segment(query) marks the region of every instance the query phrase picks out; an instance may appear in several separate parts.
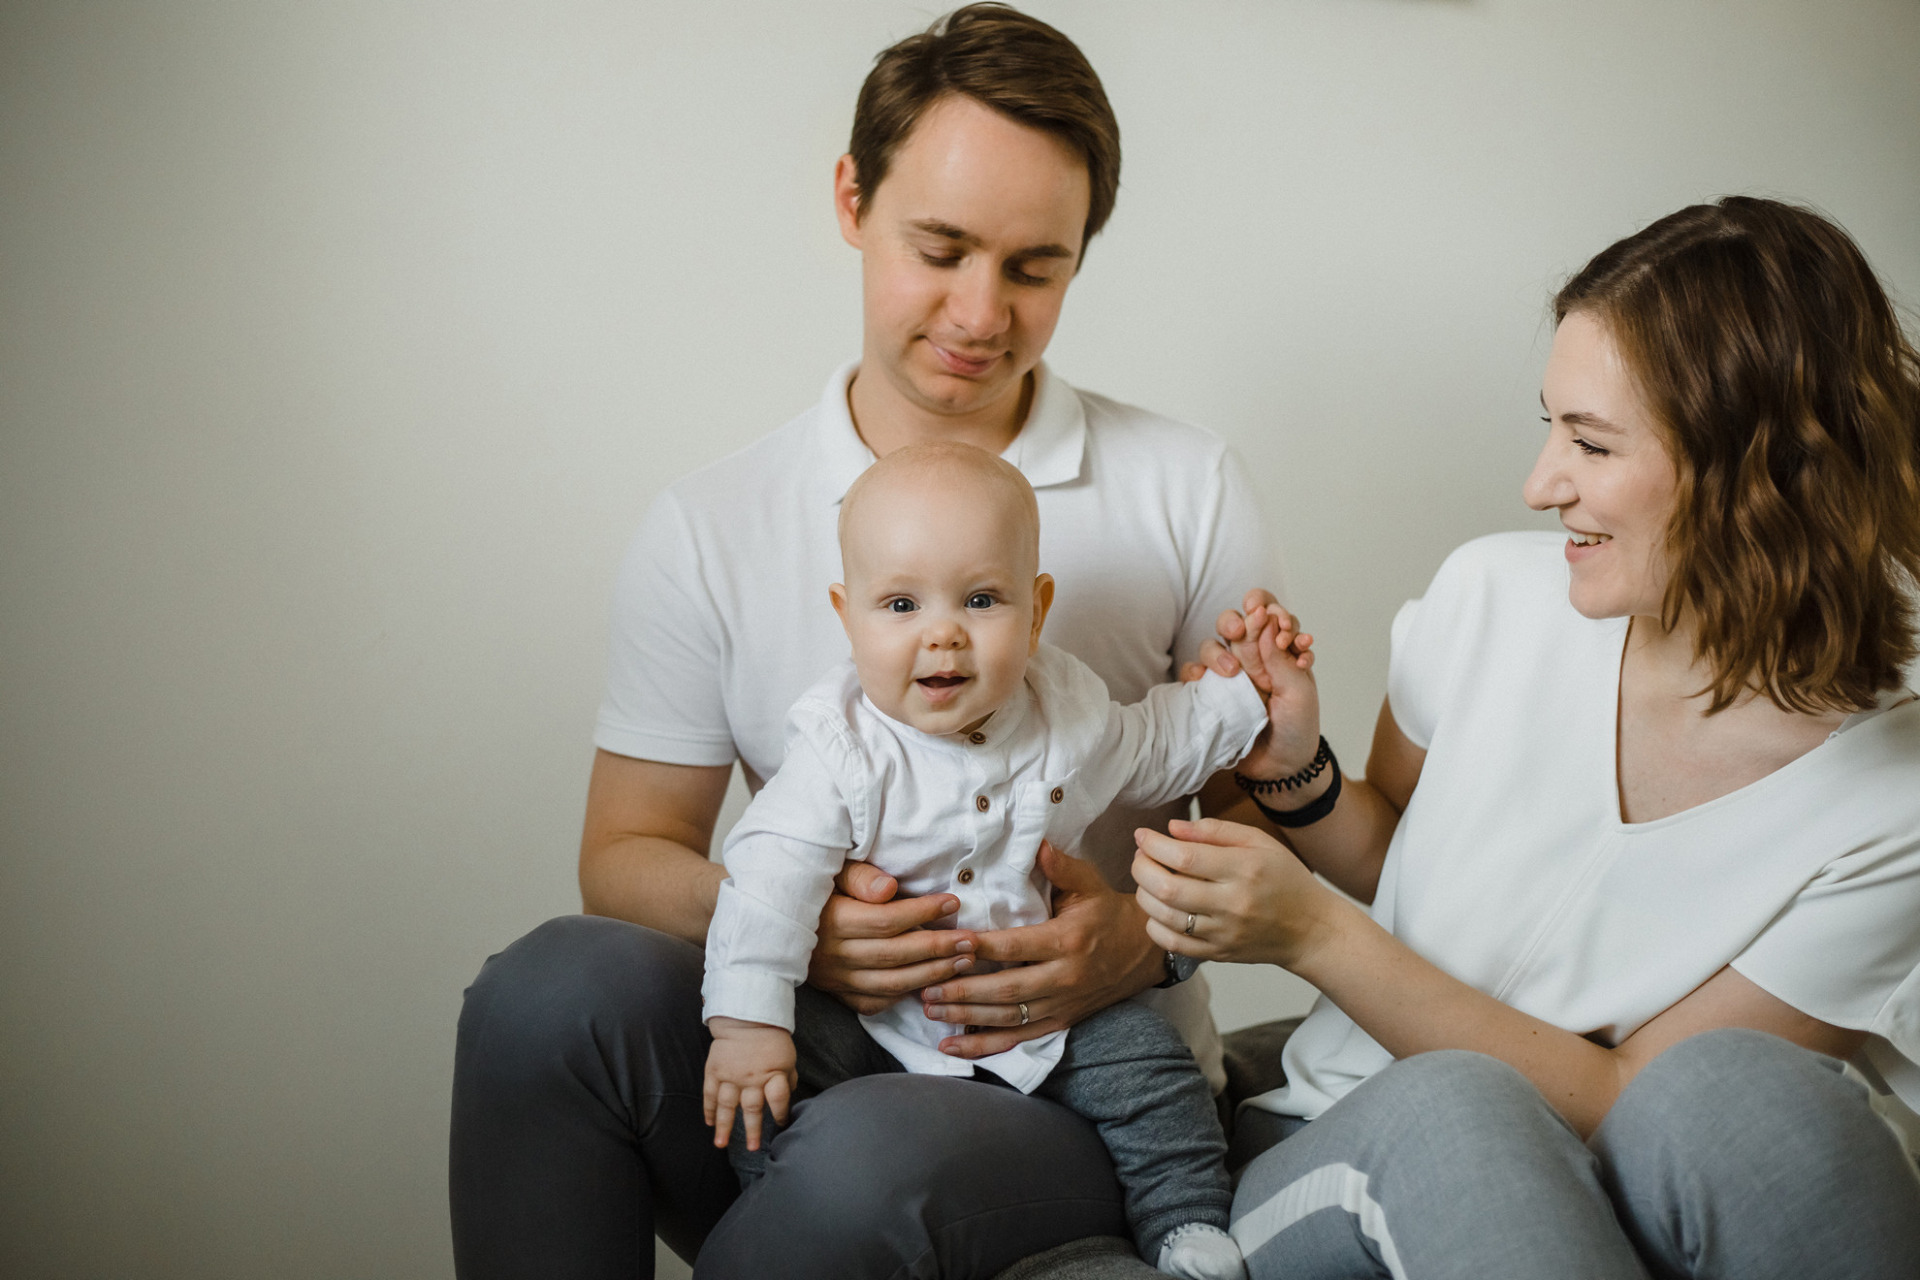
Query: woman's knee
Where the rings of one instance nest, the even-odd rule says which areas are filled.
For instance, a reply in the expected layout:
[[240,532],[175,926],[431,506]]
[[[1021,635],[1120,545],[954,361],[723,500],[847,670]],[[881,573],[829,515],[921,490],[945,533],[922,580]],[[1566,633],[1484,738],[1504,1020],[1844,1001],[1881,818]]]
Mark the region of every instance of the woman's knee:
[[1513,1067],[1488,1055],[1464,1050],[1440,1050],[1400,1059],[1355,1089],[1356,1096],[1365,1090],[1374,1106],[1394,1113],[1400,1122],[1415,1125],[1433,1136],[1438,1144],[1458,1149],[1458,1144],[1482,1142],[1502,1131],[1502,1126],[1490,1123],[1500,1116],[1508,1127],[1517,1121],[1564,1129],[1564,1123],[1530,1082]]
[[1906,1275],[1920,1246],[1920,1185],[1893,1135],[1870,1109],[1863,1086],[1843,1075],[1839,1062],[1767,1034],[1744,1029],[1719,1029],[1684,1040],[1650,1062],[1623,1091],[1592,1139],[1608,1189],[1638,1247],[1669,1270],[1701,1274]]
[[1724,1149],[1729,1132],[1764,1134],[1782,1124],[1800,1124],[1810,1113],[1838,1117],[1853,1113],[1871,1119],[1862,1087],[1845,1077],[1838,1062],[1768,1034],[1744,1028],[1720,1028],[1692,1036],[1665,1050],[1639,1072],[1618,1097],[1595,1138],[1596,1146],[1633,1146],[1686,1152],[1693,1158],[1703,1151]]

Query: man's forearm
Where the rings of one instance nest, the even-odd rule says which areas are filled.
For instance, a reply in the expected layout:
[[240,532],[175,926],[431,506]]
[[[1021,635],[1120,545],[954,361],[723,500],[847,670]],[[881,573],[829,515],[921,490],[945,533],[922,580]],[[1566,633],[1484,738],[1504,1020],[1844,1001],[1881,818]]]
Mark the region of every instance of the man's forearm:
[[628,920],[703,945],[726,870],[694,849],[662,837],[628,836],[582,854],[579,875],[585,913]]

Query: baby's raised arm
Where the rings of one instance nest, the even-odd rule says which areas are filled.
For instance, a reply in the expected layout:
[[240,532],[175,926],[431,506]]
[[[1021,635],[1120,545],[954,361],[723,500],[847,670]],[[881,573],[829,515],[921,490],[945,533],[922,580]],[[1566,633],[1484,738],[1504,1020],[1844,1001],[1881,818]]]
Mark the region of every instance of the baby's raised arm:
[[1286,778],[1311,764],[1318,750],[1320,727],[1317,687],[1311,673],[1314,664],[1313,637],[1300,631],[1298,619],[1275,601],[1269,593],[1256,589],[1246,595],[1243,612],[1223,612],[1217,624],[1229,661],[1222,662],[1221,647],[1211,644],[1203,651],[1202,662],[1222,671],[1244,670],[1267,702],[1269,728],[1239,766],[1239,773],[1252,778]]

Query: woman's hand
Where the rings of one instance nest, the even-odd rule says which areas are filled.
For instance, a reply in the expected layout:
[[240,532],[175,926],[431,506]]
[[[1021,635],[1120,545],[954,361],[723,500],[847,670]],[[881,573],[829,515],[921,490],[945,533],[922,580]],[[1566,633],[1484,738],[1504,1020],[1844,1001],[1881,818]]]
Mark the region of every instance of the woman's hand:
[[1137,853],[1131,869],[1137,884],[1136,900],[1149,918],[1147,934],[1159,947],[1205,960],[1276,964],[1291,970],[1307,963],[1312,951],[1330,939],[1344,902],[1318,882],[1293,853],[1271,837],[1250,827],[1213,818],[1197,822],[1173,821],[1167,835],[1143,828],[1136,831]]

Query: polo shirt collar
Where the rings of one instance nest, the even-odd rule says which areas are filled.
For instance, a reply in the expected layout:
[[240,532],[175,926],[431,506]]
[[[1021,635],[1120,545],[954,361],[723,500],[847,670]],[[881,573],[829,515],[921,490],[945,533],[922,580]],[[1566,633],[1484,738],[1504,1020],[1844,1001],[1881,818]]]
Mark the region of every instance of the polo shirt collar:
[[[1018,468],[1035,489],[1076,481],[1082,469],[1087,429],[1083,404],[1078,394],[1042,362],[1034,368],[1035,394],[1025,424],[1001,456]],[[859,366],[854,360],[837,369],[826,386],[818,410],[815,437],[817,473],[830,502],[837,504],[857,477],[876,459],[854,427],[847,398],[848,387]]]

